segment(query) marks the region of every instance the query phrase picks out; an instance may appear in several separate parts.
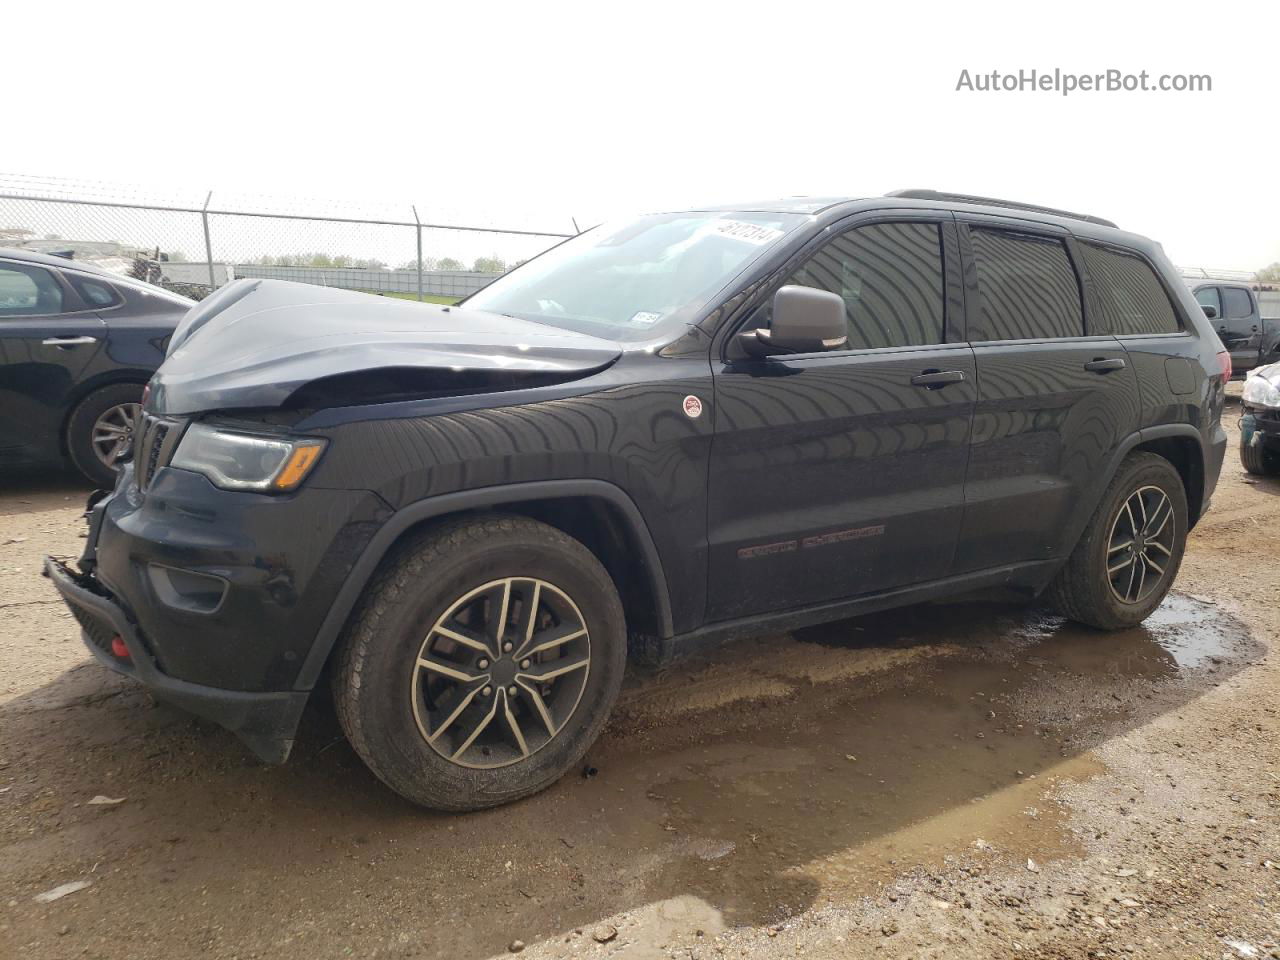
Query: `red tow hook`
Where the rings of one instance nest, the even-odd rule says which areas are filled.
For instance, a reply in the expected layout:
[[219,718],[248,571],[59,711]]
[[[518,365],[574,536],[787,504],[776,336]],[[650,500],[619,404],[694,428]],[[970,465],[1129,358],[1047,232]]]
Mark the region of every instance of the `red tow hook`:
[[116,635],[112,636],[110,647],[112,655],[120,659],[127,660],[131,659],[130,653],[121,635]]

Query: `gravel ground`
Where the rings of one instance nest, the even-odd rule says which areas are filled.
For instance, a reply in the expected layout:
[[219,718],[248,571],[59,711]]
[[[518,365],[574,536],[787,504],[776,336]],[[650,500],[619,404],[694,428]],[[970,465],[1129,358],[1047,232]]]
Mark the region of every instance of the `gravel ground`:
[[[449,817],[415,810],[384,789],[355,759],[324,702],[311,709],[289,765],[257,765],[229,734],[160,705],[92,662],[38,567],[43,553],[78,554],[84,488],[55,475],[0,482],[0,856],[0,958],[401,957],[482,958],[516,950],[535,957],[705,958],[718,957],[1280,957],[1280,770],[1277,743],[1280,667],[1269,652],[1277,632],[1279,481],[1245,478],[1232,447],[1210,513],[1193,534],[1176,590],[1144,628],[1106,636],[1077,628],[1034,608],[987,602],[925,606],[732,645],[629,680],[621,706],[584,772],[527,801],[479,814]],[[82,887],[46,903],[40,896],[68,883]]]

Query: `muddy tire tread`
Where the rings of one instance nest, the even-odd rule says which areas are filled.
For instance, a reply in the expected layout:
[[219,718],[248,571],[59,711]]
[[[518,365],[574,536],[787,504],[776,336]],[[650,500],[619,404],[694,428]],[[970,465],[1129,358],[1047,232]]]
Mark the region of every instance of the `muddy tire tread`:
[[[1186,525],[1185,493],[1180,476],[1170,462],[1154,453],[1134,452],[1126,457],[1099,499],[1094,512],[1068,560],[1046,590],[1045,599],[1054,610],[1066,618],[1102,630],[1115,630],[1130,627],[1150,614],[1148,609],[1136,621],[1129,617],[1120,617],[1104,595],[1105,586],[1098,584],[1098,572],[1091,564],[1093,552],[1099,538],[1107,538],[1109,532],[1107,528],[1111,513],[1110,506],[1120,492],[1133,487],[1136,476],[1150,469],[1166,473],[1166,480],[1171,479],[1180,500],[1181,514],[1178,518],[1185,539]],[[1184,545],[1180,543],[1168,583],[1173,584],[1184,553]],[[1153,610],[1163,598],[1165,590],[1154,595],[1156,602],[1149,604]]]
[[[403,765],[388,760],[387,751],[380,749],[376,732],[369,729],[367,713],[361,709],[361,693],[376,645],[387,641],[385,623],[396,606],[421,592],[431,573],[473,550],[491,545],[495,539],[522,536],[551,548],[571,551],[593,576],[609,587],[604,602],[611,607],[619,625],[624,623],[621,602],[603,565],[577,540],[546,524],[514,514],[454,519],[414,532],[395,545],[370,581],[337,649],[333,664],[332,693],[338,720],[351,746],[376,776],[398,793],[416,803],[446,812],[462,812],[500,805],[544,789],[566,773],[560,766],[548,766],[533,783],[506,789],[487,787],[482,794],[470,794],[464,799],[450,798],[448,790],[434,790]],[[603,728],[613,699],[593,722],[569,766],[579,761]],[[617,668],[619,682],[625,655],[625,628]],[[458,779],[466,780],[469,772],[461,771]],[[528,762],[538,762],[537,753]]]

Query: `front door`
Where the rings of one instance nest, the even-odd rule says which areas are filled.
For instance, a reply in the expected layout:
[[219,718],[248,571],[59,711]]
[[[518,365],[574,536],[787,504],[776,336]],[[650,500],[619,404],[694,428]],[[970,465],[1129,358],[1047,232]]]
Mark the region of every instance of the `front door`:
[[[948,304],[959,314],[959,266],[951,218],[856,222],[813,252],[782,283],[819,287],[844,297],[850,338],[846,348],[826,353],[767,359],[732,359],[715,369],[716,417],[710,472],[708,621],[718,621],[857,596],[942,577],[949,571],[962,514],[963,484],[975,390],[974,354],[959,336],[948,337]],[[744,326],[768,326],[768,302]]]
[[105,323],[93,312],[65,312],[83,306],[56,272],[34,264],[0,259],[0,465],[48,461],[59,458],[62,426],[69,399],[79,377],[100,348],[106,333]]

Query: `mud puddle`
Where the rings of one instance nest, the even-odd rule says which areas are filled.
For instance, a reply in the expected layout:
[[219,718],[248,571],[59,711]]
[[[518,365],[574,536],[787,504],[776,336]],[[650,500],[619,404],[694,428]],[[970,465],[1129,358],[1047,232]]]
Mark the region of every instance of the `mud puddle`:
[[1102,771],[1088,748],[1187,698],[1246,657],[1252,647],[1240,625],[1211,605],[1174,594],[1143,628],[1106,635],[1017,607],[971,604],[928,606],[822,626],[781,641],[780,662],[788,661],[788,645],[818,647],[817,677],[825,657],[902,662],[898,670],[852,672],[852,678],[826,682],[788,672],[771,674],[768,651],[756,651],[750,672],[786,686],[788,693],[750,710],[732,711],[738,726],[730,731],[706,715],[695,721],[701,742],[675,754],[615,760],[646,785],[647,795],[679,855],[648,884],[653,898],[690,893],[717,907],[727,925],[775,922],[828,898],[872,893],[906,871],[936,868],[957,856],[979,864],[995,856],[1042,862],[1072,849],[1061,827],[1065,812],[1052,797],[1061,779],[1077,780]]

